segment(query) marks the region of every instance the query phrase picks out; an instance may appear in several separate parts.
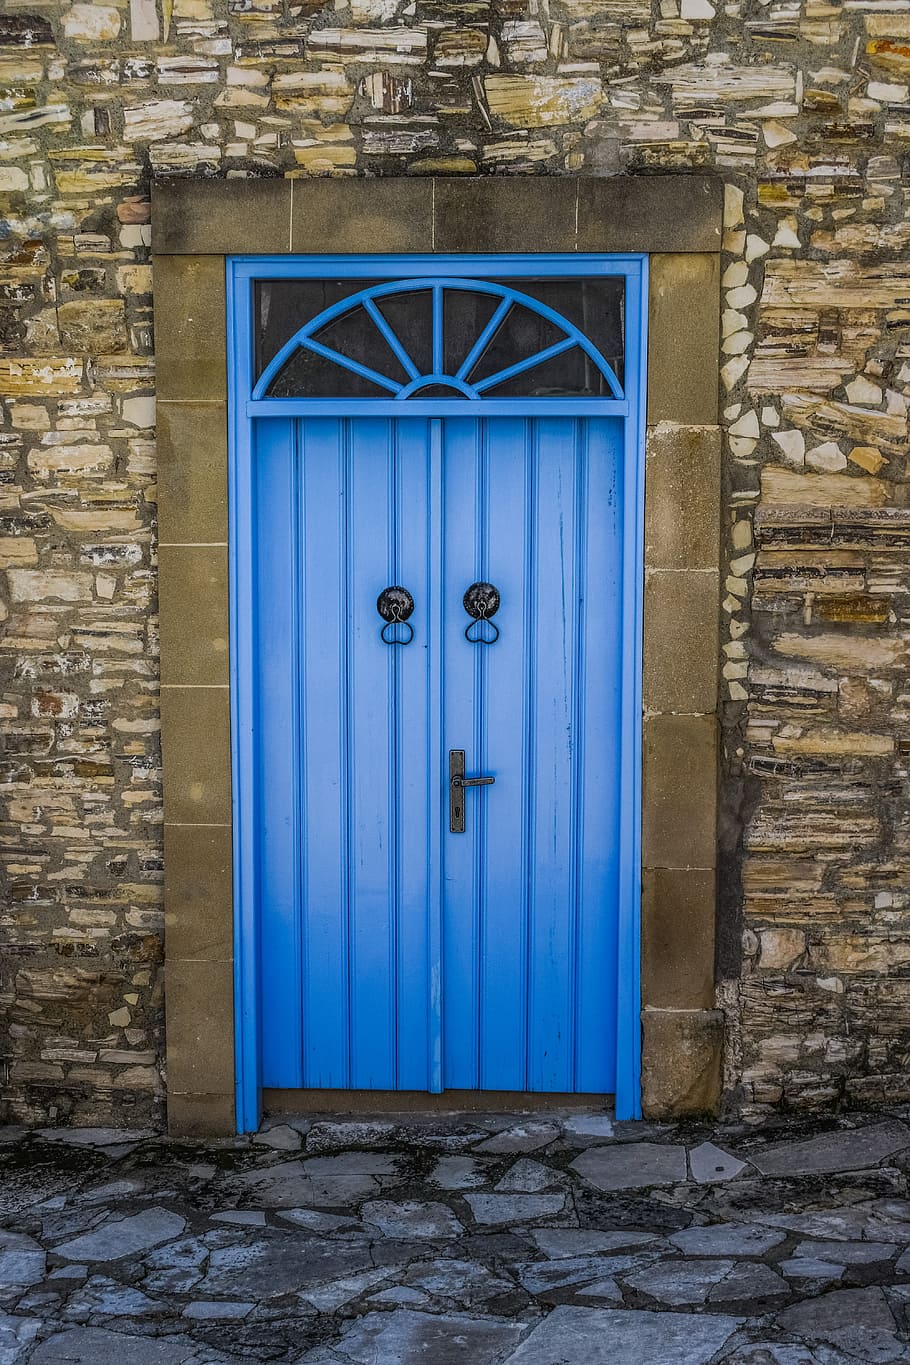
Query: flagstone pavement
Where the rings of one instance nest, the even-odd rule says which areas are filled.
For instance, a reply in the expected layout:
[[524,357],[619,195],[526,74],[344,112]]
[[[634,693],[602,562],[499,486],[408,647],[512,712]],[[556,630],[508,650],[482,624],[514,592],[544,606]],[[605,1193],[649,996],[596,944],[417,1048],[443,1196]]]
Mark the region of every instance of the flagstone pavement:
[[252,1139],[187,1144],[138,1130],[0,1128],[0,1365],[228,1365],[249,1361],[320,1365],[737,1365],[846,1365],[853,1362],[910,1362],[910,1109],[753,1128],[614,1123],[602,1112],[274,1119]]

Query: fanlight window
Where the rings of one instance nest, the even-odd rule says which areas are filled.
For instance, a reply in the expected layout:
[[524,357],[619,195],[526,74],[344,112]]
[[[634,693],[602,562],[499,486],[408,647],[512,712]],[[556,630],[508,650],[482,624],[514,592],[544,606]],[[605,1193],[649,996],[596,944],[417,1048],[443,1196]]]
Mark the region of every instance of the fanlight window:
[[256,382],[253,398],[463,399],[549,397],[622,398],[624,282],[621,276],[522,279],[518,288],[502,281],[451,277],[386,280],[262,280],[256,284]]

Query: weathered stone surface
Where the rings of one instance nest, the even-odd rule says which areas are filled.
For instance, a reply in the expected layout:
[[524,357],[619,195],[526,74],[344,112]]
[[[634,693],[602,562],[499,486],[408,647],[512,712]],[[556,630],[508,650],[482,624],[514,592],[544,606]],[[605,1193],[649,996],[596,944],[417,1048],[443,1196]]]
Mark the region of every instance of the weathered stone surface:
[[542,1324],[534,1329],[511,1358],[515,1365],[560,1365],[564,1362],[585,1360],[592,1365],[605,1365],[618,1359],[660,1361],[662,1365],[707,1365],[736,1329],[739,1319],[720,1314],[696,1317],[670,1312],[622,1311],[561,1307],[554,1310]]
[[191,1338],[171,1335],[166,1338],[153,1338],[111,1331],[94,1327],[75,1327],[56,1333],[36,1347],[31,1357],[30,1365],[85,1365],[122,1365],[127,1358],[131,1365],[183,1365],[195,1359],[199,1347]]
[[560,1213],[565,1207],[566,1199],[562,1193],[520,1194],[479,1194],[469,1193],[465,1197],[478,1224],[492,1225],[531,1222]]
[[784,1143],[757,1151],[750,1158],[760,1172],[770,1175],[826,1174],[830,1172],[860,1169],[874,1165],[910,1144],[910,1131],[903,1123],[887,1122],[853,1131],[842,1130],[797,1142]]
[[686,1152],[684,1147],[646,1143],[624,1143],[605,1147],[593,1148],[583,1153],[571,1163],[571,1168],[597,1188],[605,1191],[667,1185],[686,1178],[687,1173]]
[[746,1164],[712,1143],[705,1142],[690,1150],[689,1159],[692,1178],[700,1183],[711,1183],[733,1179],[746,1168]]
[[150,1208],[134,1215],[106,1222],[95,1229],[55,1247],[55,1254],[71,1261],[101,1261],[114,1260],[144,1252],[181,1235],[185,1227],[185,1220],[178,1215],[162,1208]]
[[727,1257],[762,1256],[785,1240],[785,1234],[763,1226],[738,1223],[728,1223],[699,1227],[692,1227],[672,1235],[669,1239],[672,1244],[687,1255],[706,1257],[714,1256]]
[[734,1270],[734,1261],[717,1258],[710,1260],[691,1259],[684,1261],[669,1261],[637,1271],[624,1277],[626,1284],[662,1304],[672,1307],[701,1304],[707,1301],[709,1294],[715,1286]]
[[480,1153],[497,1154],[509,1154],[536,1151],[545,1147],[559,1135],[559,1128],[551,1123],[542,1121],[522,1123],[506,1129],[476,1146],[474,1150]]
[[459,1236],[463,1231],[462,1225],[445,1205],[429,1202],[412,1202],[394,1203],[387,1201],[366,1202],[362,1207],[361,1215],[366,1222],[375,1226],[387,1237],[426,1239],[445,1239]]
[[863,1361],[894,1361],[905,1357],[905,1346],[897,1339],[895,1319],[881,1289],[876,1287],[835,1290],[783,1311],[777,1319],[780,1326],[809,1340],[827,1343]]
[[361,1365],[373,1365],[376,1361],[417,1360],[423,1357],[441,1365],[462,1365],[466,1357],[479,1365],[491,1365],[503,1359],[503,1353],[519,1340],[525,1329],[521,1324],[462,1316],[434,1316],[403,1309],[392,1313],[369,1314],[344,1335],[338,1347],[342,1359]]
[[0,1230],[0,1291],[16,1288],[22,1288],[38,1283],[45,1277],[45,1254],[38,1242],[24,1234]]
[[385,1185],[396,1183],[397,1159],[388,1155],[369,1152],[346,1152],[333,1156],[324,1156],[280,1163],[264,1170],[253,1170],[237,1177],[237,1186],[249,1194],[259,1205],[269,1208],[293,1208],[298,1205],[312,1204],[318,1207],[330,1207],[379,1194]]
[[306,1255],[289,1257],[284,1240],[273,1239],[217,1249],[211,1253],[207,1274],[195,1288],[202,1297],[214,1295],[242,1299],[268,1299],[326,1284],[352,1274],[373,1268],[369,1245],[365,1241],[336,1243],[316,1241],[306,1245]]

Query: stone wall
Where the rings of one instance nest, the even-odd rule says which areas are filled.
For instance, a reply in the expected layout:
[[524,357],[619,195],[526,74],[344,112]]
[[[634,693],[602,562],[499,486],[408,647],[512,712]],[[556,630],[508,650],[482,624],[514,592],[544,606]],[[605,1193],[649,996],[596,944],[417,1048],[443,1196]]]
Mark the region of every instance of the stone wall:
[[8,1118],[146,1120],[162,1101],[160,773],[155,626],[155,467],[149,190],[151,176],[271,175],[720,173],[727,182],[723,362],[728,570],[722,607],[725,744],[720,1002],[729,1014],[728,1097],[746,1113],[910,1097],[910,934],[905,887],[910,831],[905,795],[910,518],[905,479],[910,361],[910,219],[906,201],[910,144],[910,20],[903,0],[654,0],[354,0],[331,11],[310,0],[132,0],[109,4],[7,1],[0,17],[0,195],[7,228],[0,249],[2,676],[3,765],[0,1080]]

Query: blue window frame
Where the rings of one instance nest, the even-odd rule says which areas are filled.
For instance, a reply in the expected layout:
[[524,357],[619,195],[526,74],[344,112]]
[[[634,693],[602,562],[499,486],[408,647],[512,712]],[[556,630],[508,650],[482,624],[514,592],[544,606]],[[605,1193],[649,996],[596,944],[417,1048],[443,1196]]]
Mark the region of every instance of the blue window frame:
[[[267,416],[386,415],[465,416],[476,400],[486,415],[611,415],[624,417],[623,663],[621,761],[621,844],[616,1114],[622,1119],[640,1116],[641,649],[643,570],[644,452],[648,257],[639,255],[502,255],[476,256],[407,256],[233,257],[227,259],[231,641],[232,774],[234,856],[236,1105],[238,1132],[255,1130],[260,1118],[259,1022],[260,1012],[256,912],[256,832],[246,776],[252,772],[257,700],[251,692],[255,643],[251,477],[252,424]],[[442,364],[413,375],[386,397],[268,397],[266,391],[283,362],[272,361],[257,375],[253,286],[260,280],[322,279],[405,282],[408,288],[490,287],[499,301],[494,313],[523,300],[522,279],[598,277],[620,277],[624,282],[622,379],[590,339],[558,314],[548,320],[563,331],[564,350],[580,345],[605,378],[611,396],[498,396],[475,382],[474,393],[465,394]],[[362,290],[364,307],[382,334],[380,295],[374,288]],[[407,351],[396,334],[402,355],[388,335],[384,338],[407,373]],[[419,396],[430,385],[455,390],[458,396]],[[441,324],[434,323],[434,361],[442,355]],[[284,347],[297,348],[304,325]],[[468,387],[474,369],[469,366],[459,378]]]

